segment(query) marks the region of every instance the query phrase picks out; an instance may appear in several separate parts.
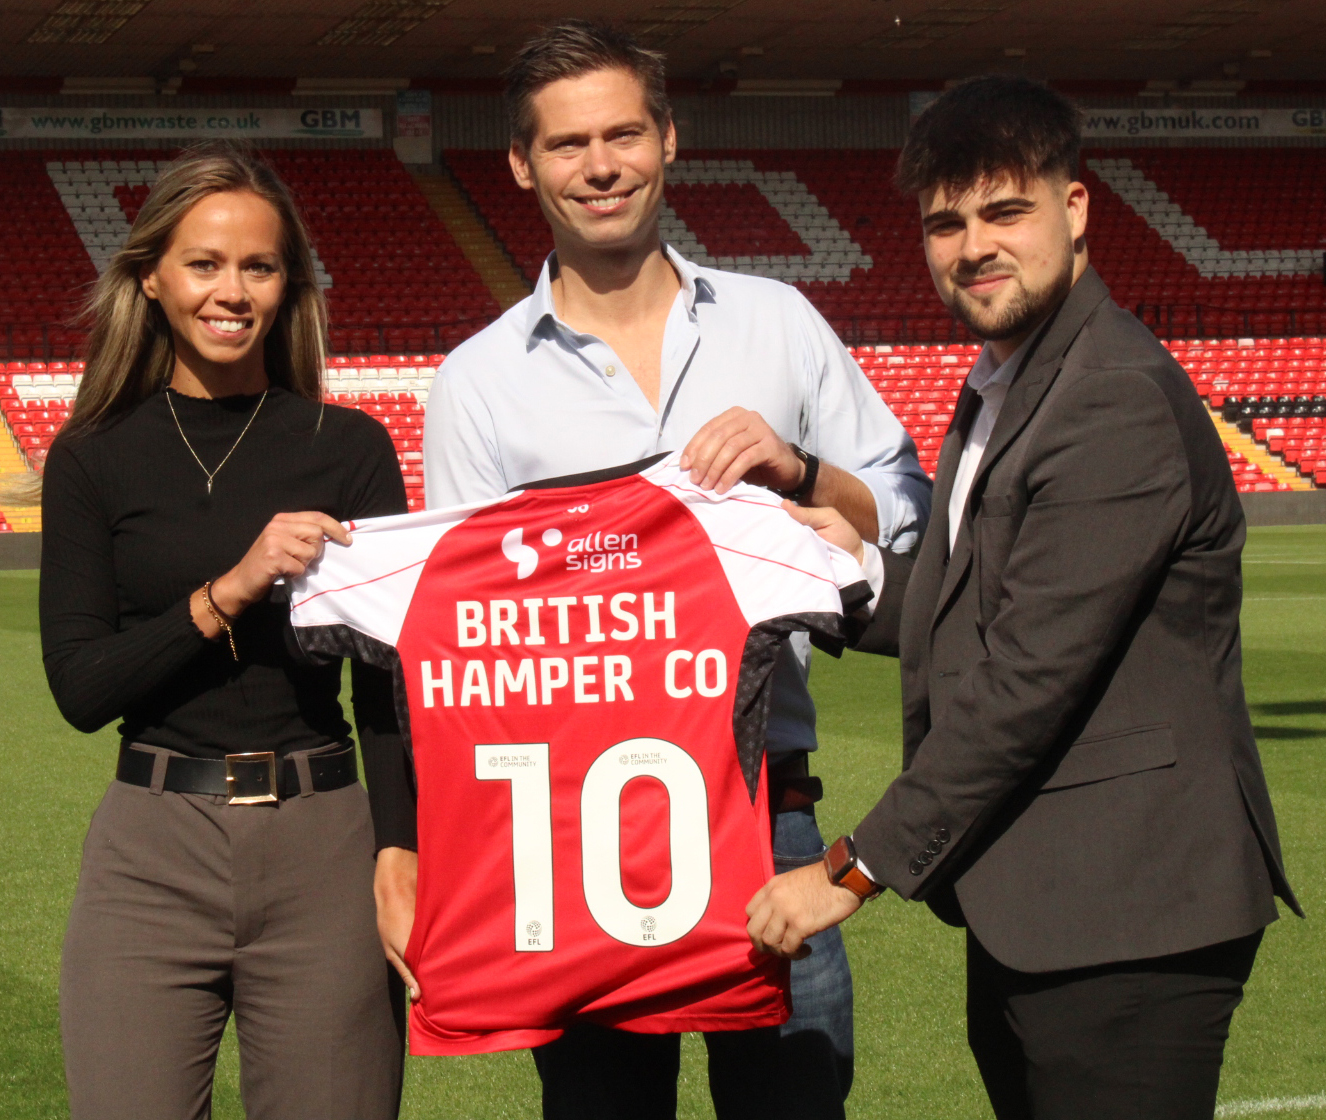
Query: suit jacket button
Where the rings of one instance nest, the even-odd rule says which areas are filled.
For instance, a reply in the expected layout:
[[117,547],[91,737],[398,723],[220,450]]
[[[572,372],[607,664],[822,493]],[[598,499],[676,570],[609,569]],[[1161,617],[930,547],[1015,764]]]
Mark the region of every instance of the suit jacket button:
[[936,834],[936,839],[942,844],[948,843],[952,836],[947,828],[940,828]]
[[920,876],[924,870],[924,866],[918,860],[913,860],[909,866],[910,873],[914,876]]
[[938,840],[932,840],[927,846],[926,850],[932,855],[936,855],[939,854],[943,846]]
[[917,862],[921,863],[923,866],[927,866],[933,862],[933,856],[928,852],[922,852],[917,857]]

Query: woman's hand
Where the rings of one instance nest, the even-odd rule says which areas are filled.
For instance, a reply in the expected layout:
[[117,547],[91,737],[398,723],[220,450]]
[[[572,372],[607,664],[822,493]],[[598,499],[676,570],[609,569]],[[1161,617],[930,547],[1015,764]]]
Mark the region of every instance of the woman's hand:
[[388,847],[378,852],[374,883],[378,928],[386,957],[404,981],[412,1001],[420,997],[420,986],[403,959],[414,921],[418,860],[417,853],[404,848]]
[[[264,597],[278,578],[298,577],[321,555],[328,537],[342,544],[350,544],[350,533],[339,523],[324,513],[308,511],[278,514],[271,520],[239,563],[211,584],[212,604],[225,615],[234,618]],[[194,593],[192,607],[195,622],[206,636],[215,638],[221,629],[207,610],[200,591]]]
[[828,507],[804,507],[785,500],[782,507],[797,521],[812,528],[823,539],[853,556],[859,564],[864,563],[865,555],[863,540],[858,532],[846,518],[835,509]]

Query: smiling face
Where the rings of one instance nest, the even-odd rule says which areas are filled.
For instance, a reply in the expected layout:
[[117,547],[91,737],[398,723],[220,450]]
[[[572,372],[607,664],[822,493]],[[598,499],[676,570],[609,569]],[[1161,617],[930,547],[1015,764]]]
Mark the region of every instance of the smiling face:
[[509,157],[518,185],[534,191],[560,249],[583,248],[612,251],[652,248],[658,244],[657,216],[663,199],[664,169],[676,156],[675,130],[670,122],[662,133],[648,110],[643,86],[633,74],[621,69],[604,69],[550,83],[535,94],[532,100],[537,127],[528,151],[514,144]]
[[263,368],[263,341],[274,323],[287,287],[282,251],[283,235],[279,214],[271,204],[249,191],[212,193],[192,207],[178,224],[153,270],[141,277],[144,294],[159,302],[171,326],[175,345],[177,380],[181,366],[201,378],[217,375],[243,385],[230,391],[250,391],[256,379],[265,387]]
[[980,338],[1017,343],[1061,302],[1086,266],[1085,236],[1088,198],[1085,186],[1061,177],[1040,177],[1021,185],[1008,176],[981,180],[965,193],[952,194],[943,186],[923,192],[920,197],[927,262],[938,293],[947,307]]

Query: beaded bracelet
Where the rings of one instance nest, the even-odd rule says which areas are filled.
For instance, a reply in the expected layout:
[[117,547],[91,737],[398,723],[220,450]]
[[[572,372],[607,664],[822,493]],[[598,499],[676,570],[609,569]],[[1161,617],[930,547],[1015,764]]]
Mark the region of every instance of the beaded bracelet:
[[211,596],[212,580],[204,584],[204,604],[209,613],[218,625],[226,634],[232,656],[235,662],[239,661],[233,630],[233,619],[220,610],[214,603]]

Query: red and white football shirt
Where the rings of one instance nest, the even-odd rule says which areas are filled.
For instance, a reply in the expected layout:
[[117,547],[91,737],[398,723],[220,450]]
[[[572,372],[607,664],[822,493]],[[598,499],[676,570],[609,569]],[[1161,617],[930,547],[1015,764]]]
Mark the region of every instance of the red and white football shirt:
[[602,481],[557,480],[481,504],[356,523],[349,548],[331,544],[319,564],[292,587],[292,621],[302,646],[311,653],[354,656],[395,668],[417,777],[420,863],[416,916],[406,957],[423,990],[410,1015],[412,1053],[460,1054],[540,1045],[578,1019],[641,1032],[742,1029],[782,1023],[788,1016],[786,964],[753,952],[745,931],[745,904],[773,872],[763,756],[769,677],[780,643],[791,630],[809,630],[826,642],[839,639],[843,598],[869,598],[859,566],[784,513],[771,493],[741,484],[723,497],[692,486],[673,458]]

